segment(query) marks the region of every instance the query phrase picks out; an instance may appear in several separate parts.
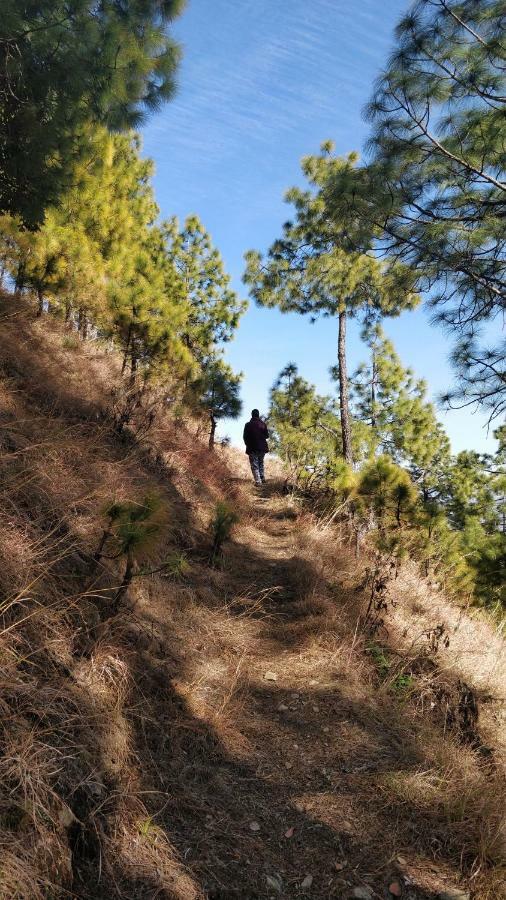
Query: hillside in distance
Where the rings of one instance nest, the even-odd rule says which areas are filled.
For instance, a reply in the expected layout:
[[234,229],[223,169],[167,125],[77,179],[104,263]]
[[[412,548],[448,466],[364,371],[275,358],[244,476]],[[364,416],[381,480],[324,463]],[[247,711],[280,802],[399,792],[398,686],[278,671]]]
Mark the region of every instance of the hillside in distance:
[[[101,341],[82,342],[48,313],[35,320],[31,304],[3,295],[0,311],[0,387],[2,504],[0,512],[0,900],[34,900],[65,897],[188,900],[247,898],[407,898],[411,900],[493,900],[505,895],[504,701],[506,696],[506,661],[500,629],[481,612],[462,609],[434,590],[408,561],[383,593],[375,573],[376,560],[365,552],[358,560],[346,528],[318,518],[302,501],[283,492],[283,478],[273,477],[262,493],[254,493],[242,453],[221,447],[209,452],[200,422],[170,407],[160,391],[147,392],[135,405],[117,354]],[[215,564],[210,565],[218,509],[232,510],[238,519]],[[384,602],[381,627],[371,630],[366,609],[379,592]],[[125,585],[127,549],[135,538],[139,549],[132,581]]]

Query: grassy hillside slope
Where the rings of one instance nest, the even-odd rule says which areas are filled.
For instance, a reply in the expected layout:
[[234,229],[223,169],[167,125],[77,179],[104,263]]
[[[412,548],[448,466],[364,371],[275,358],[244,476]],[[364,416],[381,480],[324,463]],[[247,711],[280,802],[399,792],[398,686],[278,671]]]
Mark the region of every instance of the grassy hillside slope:
[[[149,404],[136,410],[132,429],[121,428],[125,389],[116,355],[97,343],[81,345],[48,316],[38,320],[4,296],[0,312],[0,475],[0,899],[13,900],[66,897],[191,900],[241,898],[466,898],[489,900],[505,896],[504,753],[505,654],[500,636],[491,624],[432,594],[409,565],[388,590],[384,626],[371,635],[362,625],[370,588],[370,559],[356,560],[343,530],[321,525],[274,481],[260,496],[250,486],[242,454],[221,449],[211,455],[191,422],[177,422],[163,410],[149,429]],[[148,494],[158,496],[164,522],[145,557],[148,569],[175,561],[157,574],[135,578],[116,614],[111,604],[124,570],[124,557],[93,559],[107,520],[103,511],[113,501],[140,501]],[[220,568],[209,567],[210,524],[217,502],[225,499],[240,515]]]

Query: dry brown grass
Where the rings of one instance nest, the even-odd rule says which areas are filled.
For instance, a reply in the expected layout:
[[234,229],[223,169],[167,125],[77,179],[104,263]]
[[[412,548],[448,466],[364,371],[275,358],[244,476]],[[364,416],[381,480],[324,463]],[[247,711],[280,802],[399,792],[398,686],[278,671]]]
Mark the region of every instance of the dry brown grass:
[[[0,343],[0,387],[2,506],[0,520],[0,900],[49,900],[57,897],[204,900],[269,898],[276,895],[348,898],[355,886],[371,884],[376,898],[386,896],[390,880],[399,879],[406,899],[435,900],[441,890],[460,884],[477,900],[501,898],[504,884],[504,782],[500,738],[504,678],[502,637],[491,624],[430,593],[409,568],[394,582],[385,631],[370,637],[363,629],[365,559],[356,560],[346,532],[317,522],[295,499],[284,497],[276,484],[253,496],[245,455],[227,448],[210,455],[191,421],[176,427],[166,412],[146,435],[118,437],[106,412],[122,401],[118,359],[99,345],[64,347],[60,327],[49,320],[33,323],[22,313],[3,322]],[[90,564],[104,526],[102,511],[106,502],[139,498],[155,490],[167,511],[167,523],[153,562],[184,551],[189,566],[179,577],[163,574],[135,579],[120,614],[111,618],[110,599],[121,578],[122,560]],[[242,513],[219,569],[208,567],[209,522],[220,499],[231,502]],[[430,655],[423,633],[443,618],[450,633],[450,647]],[[475,694],[480,716],[467,727],[461,707],[463,680]],[[310,891],[300,887],[307,873],[314,877]]]

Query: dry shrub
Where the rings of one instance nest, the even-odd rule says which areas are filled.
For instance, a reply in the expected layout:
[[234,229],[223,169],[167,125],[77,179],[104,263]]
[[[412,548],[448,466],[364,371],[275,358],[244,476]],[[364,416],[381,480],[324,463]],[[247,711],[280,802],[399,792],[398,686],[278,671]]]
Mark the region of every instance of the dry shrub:
[[13,522],[4,520],[0,522],[0,575],[1,581],[0,588],[5,598],[11,596],[21,590],[30,580],[30,576],[35,574],[35,549],[26,529],[19,527]]
[[74,672],[76,680],[88,693],[91,701],[102,708],[111,710],[120,708],[128,691],[129,681],[129,671],[128,666],[119,649],[106,643],[98,643],[90,658],[81,660]]
[[[424,759],[419,768],[413,767],[407,751],[405,768],[389,771],[377,779],[383,811],[397,832],[388,839],[393,852],[403,841],[403,830],[416,826],[418,847],[452,861],[457,871],[462,867],[473,879],[477,897],[490,899],[504,895],[506,856],[506,785],[500,757],[500,702],[505,690],[504,667],[506,660],[503,642],[491,622],[480,620],[479,615],[460,610],[439,593],[433,594],[408,565],[392,583],[392,594],[382,638],[391,655],[391,667],[376,696],[380,704],[368,726],[368,733],[395,730],[400,734],[416,734],[416,751]],[[368,559],[352,561],[339,545],[337,530],[309,527],[305,532],[305,545],[298,544],[305,559],[317,560],[321,580],[335,585],[339,606],[323,615],[323,624],[339,633],[344,624],[346,636],[334,658],[344,677],[355,675],[356,654],[348,654],[352,629],[365,605],[364,593],[356,590]],[[479,687],[475,699],[479,709],[479,724],[470,721],[461,706],[463,693],[471,691],[460,679],[464,676]],[[443,620],[451,639],[448,649],[442,644],[431,655],[428,639],[435,626]],[[356,649],[360,655],[364,636],[355,630]],[[402,690],[399,675],[408,675],[409,689]],[[493,749],[482,746],[484,729]],[[303,627],[317,626],[311,615]],[[297,635],[296,621],[287,627]],[[374,665],[370,672],[377,684]],[[368,753],[372,749],[368,738]]]
[[[0,743],[0,897],[4,900],[14,897],[23,900],[50,896],[54,886],[55,897],[60,887],[70,888],[72,880],[70,852],[66,833],[68,811],[58,792],[58,783],[66,779],[72,782],[77,773],[70,775],[74,761],[79,757],[80,748],[75,742],[75,731],[79,731],[82,718],[71,699],[62,695],[62,687],[41,684],[18,671],[17,665],[11,665],[9,675],[4,668],[0,685],[2,724]],[[7,637],[0,637],[0,648],[5,649]]]
[[477,687],[489,691],[499,697],[506,698],[506,649],[501,627],[478,609],[464,609],[447,599],[443,593],[431,587],[429,583],[420,578],[414,564],[404,566],[392,589],[392,594],[397,606],[391,610],[392,625],[396,628],[399,642],[403,647],[409,647],[415,642],[419,648],[425,641],[424,635],[439,622],[445,623],[450,639],[448,651],[441,647],[441,657],[443,664],[447,663],[464,677],[471,679]]
[[[181,862],[162,828],[157,823],[158,816],[149,813],[141,798],[132,795],[121,798],[110,830],[112,837],[104,839],[104,848],[117,885],[129,891],[126,896],[148,896],[164,898],[168,900],[204,900],[205,894]],[[157,798],[159,808],[163,811],[164,797],[161,793]]]
[[28,833],[21,837],[8,835],[3,828],[0,840],[0,900],[45,900],[49,897],[64,896],[72,886],[72,876],[70,852],[66,841],[58,839],[56,835],[48,830],[39,834]]
[[437,749],[433,748],[438,759],[429,764],[428,759],[420,769],[386,773],[377,784],[384,798],[387,809],[391,809],[393,817],[400,806],[405,808],[407,817],[417,822],[419,843],[428,847],[437,843],[438,852],[453,858],[457,867],[461,862],[470,873],[506,865],[506,852],[504,812],[506,798],[503,777],[480,771],[475,755],[450,742],[435,738]]

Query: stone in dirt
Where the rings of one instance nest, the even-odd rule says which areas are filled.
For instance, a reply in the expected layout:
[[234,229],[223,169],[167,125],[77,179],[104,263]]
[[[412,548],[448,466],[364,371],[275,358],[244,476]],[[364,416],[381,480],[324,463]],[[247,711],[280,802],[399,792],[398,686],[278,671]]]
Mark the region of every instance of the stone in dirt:
[[304,889],[309,889],[312,885],[313,881],[313,877],[311,874],[307,874],[301,884],[301,888]]
[[400,883],[397,881],[393,881],[389,886],[389,893],[396,897],[401,897],[402,895],[402,889]]
[[278,679],[278,675],[274,672],[270,671],[266,671],[264,675],[265,680],[272,681],[277,681]]
[[354,887],[352,896],[358,900],[372,900],[373,895],[373,891],[371,888],[364,886]]
[[279,893],[281,893],[283,889],[283,883],[281,877],[278,875],[270,876],[272,875],[267,875],[266,878],[267,886]]
[[252,832],[256,832],[260,831],[260,826],[258,822],[254,821],[253,821],[249,823],[249,827]]
[[439,893],[438,900],[470,900],[470,893],[462,889],[454,888]]
[[77,821],[76,817],[72,811],[67,805],[63,805],[59,812],[58,817],[60,823],[64,828],[68,828]]

